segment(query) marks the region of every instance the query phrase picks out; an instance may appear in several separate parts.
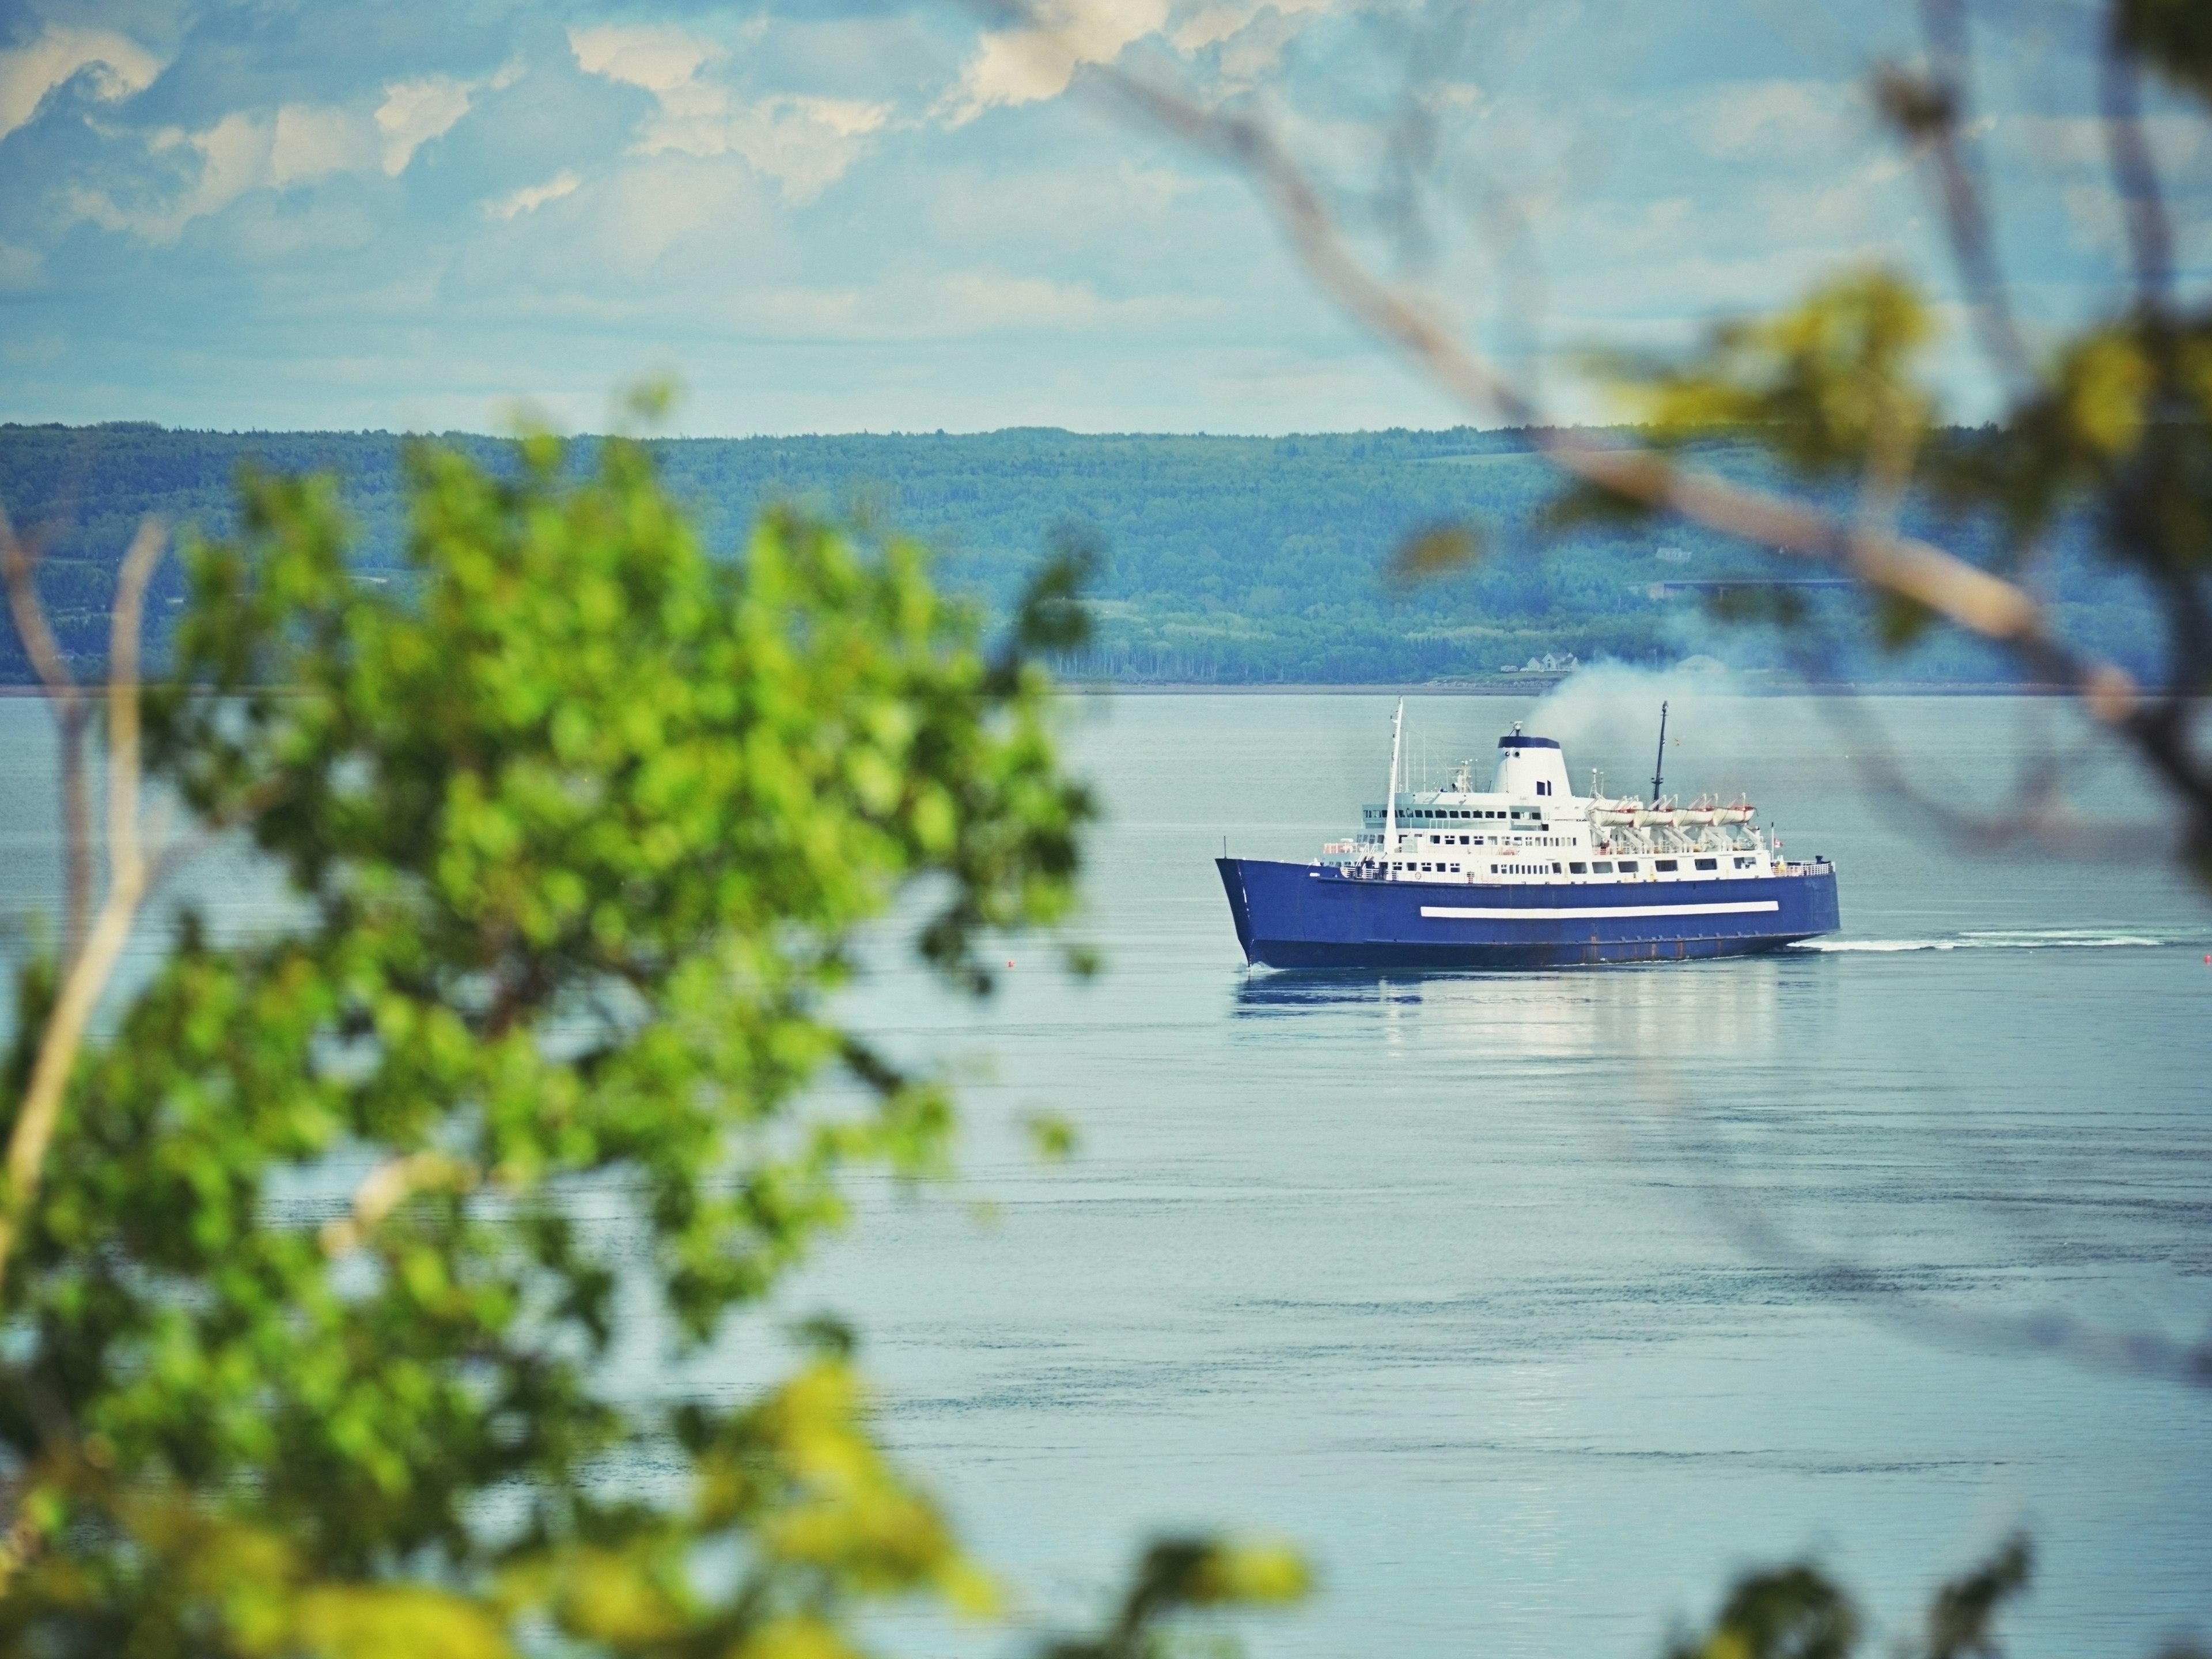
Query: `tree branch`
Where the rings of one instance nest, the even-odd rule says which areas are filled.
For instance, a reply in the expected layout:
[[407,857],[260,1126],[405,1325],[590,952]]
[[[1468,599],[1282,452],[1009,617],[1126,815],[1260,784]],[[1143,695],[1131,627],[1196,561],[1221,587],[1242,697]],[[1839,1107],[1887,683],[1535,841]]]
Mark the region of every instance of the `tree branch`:
[[[145,591],[167,543],[165,529],[151,518],[142,526],[122,564],[112,613],[108,693],[108,892],[82,948],[67,963],[58,995],[41,1036],[28,1088],[11,1133],[6,1153],[4,1203],[0,1203],[0,1285],[3,1285],[9,1255],[37,1188],[63,1101],[89,1018],[118,961],[147,886],[148,866],[138,835],[137,806],[140,776],[139,647]],[[8,583],[27,643],[34,635],[52,647],[43,610],[27,580],[27,562],[20,584],[11,559]],[[92,855],[88,843],[81,851],[88,866]]]
[[416,1194],[432,1190],[472,1191],[481,1176],[475,1164],[435,1151],[422,1151],[381,1161],[356,1188],[349,1215],[325,1224],[319,1238],[325,1256],[335,1261],[359,1248],[393,1211]]
[[1842,567],[1870,585],[1913,600],[1966,630],[2015,649],[2045,678],[2076,691],[2097,720],[2129,728],[2144,702],[2132,677],[2115,665],[2082,658],[2051,632],[2042,608],[2024,588],[1927,543],[1870,526],[1848,526],[1810,506],[1684,467],[1648,447],[1601,447],[1579,433],[1547,428],[1534,403],[1403,290],[1375,274],[1354,257],[1312,181],[1267,128],[1250,118],[1206,107],[1191,96],[1108,65],[1091,71],[1131,105],[1171,133],[1237,166],[1250,179],[1316,285],[1371,331],[1399,348],[1461,404],[1531,429],[1537,448],[1569,472],[1629,501],[1668,512],[1762,547]]
[[94,865],[90,799],[84,766],[83,738],[90,712],[89,702],[69,670],[40,599],[35,581],[36,549],[26,547],[16,537],[3,509],[0,509],[0,576],[4,576],[13,619],[29,659],[46,691],[57,726],[62,787],[66,884],[63,957],[65,970],[82,948],[93,904]]
[[2173,282],[2172,234],[2157,169],[2142,123],[2137,65],[2117,38],[2107,40],[2100,61],[2100,93],[2108,165],[2124,208],[2139,304],[2148,312],[2162,313],[2171,308]]
[[1969,97],[1970,40],[1965,0],[1923,0],[1921,15],[1933,70],[1932,97],[1924,107],[1924,120],[1916,126],[1893,100],[1891,112],[1911,137],[1926,140],[1935,165],[1938,195],[1954,260],[1966,288],[1985,355],[2016,391],[2034,383],[2033,366],[2020,335],[1996,252],[1995,237],[1985,204],[1985,188],[1960,139]]

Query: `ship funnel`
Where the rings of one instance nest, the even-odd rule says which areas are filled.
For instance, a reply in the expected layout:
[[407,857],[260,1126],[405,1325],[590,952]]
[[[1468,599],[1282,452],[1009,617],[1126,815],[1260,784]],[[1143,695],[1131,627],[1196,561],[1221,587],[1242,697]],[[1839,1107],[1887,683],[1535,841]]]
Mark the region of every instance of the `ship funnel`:
[[1516,729],[1499,740],[1492,792],[1518,798],[1541,796],[1565,799],[1571,793],[1563,752],[1557,740],[1524,734]]

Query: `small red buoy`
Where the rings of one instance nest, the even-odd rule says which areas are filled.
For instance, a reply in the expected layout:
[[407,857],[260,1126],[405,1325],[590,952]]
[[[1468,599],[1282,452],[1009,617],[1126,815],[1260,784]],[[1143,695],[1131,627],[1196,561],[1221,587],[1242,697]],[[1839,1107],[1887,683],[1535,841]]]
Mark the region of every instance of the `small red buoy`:
[[[1015,967],[1015,963],[1012,959],[1009,959],[1006,963],[1006,966],[1010,970]],[[2207,957],[2208,962],[2212,962],[2212,957]]]

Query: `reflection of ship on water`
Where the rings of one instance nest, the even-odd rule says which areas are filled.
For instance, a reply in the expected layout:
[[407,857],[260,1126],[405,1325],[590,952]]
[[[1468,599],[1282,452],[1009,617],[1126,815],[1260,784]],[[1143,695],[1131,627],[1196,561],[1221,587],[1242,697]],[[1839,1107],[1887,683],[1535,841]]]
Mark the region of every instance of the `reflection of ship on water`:
[[1788,956],[1716,963],[1693,973],[1627,973],[1601,975],[1431,972],[1427,974],[1291,971],[1248,977],[1237,989],[1235,1018],[1267,1022],[1376,1018],[1419,1025],[1423,1046],[1487,1064],[1511,1058],[1578,1060],[1595,1054],[1630,1055],[1668,1064],[1696,1065],[1715,1055],[1768,1053],[1775,1040],[1783,982],[1795,966]]
[[1769,951],[1838,928],[1836,873],[1825,860],[1791,864],[1765,836],[1749,803],[1701,798],[1683,807],[1662,793],[1663,775],[1655,769],[1650,799],[1573,795],[1559,744],[1515,730],[1500,739],[1490,788],[1476,791],[1468,760],[1445,790],[1400,790],[1403,702],[1394,723],[1389,788],[1382,805],[1367,807],[1361,833],[1331,844],[1310,864],[1224,857],[1217,861],[1247,961],[1277,968],[1528,967],[1712,957]]

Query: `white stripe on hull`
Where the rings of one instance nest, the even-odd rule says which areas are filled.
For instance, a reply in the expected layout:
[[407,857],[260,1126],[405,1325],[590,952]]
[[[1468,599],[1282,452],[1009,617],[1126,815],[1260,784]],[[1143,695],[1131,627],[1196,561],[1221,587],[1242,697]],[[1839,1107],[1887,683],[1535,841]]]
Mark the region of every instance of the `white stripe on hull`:
[[1457,920],[1510,920],[1549,921],[1596,919],[1624,919],[1764,913],[1778,911],[1778,900],[1749,902],[1643,906],[1565,908],[1472,908],[1424,905],[1419,912],[1424,918]]

